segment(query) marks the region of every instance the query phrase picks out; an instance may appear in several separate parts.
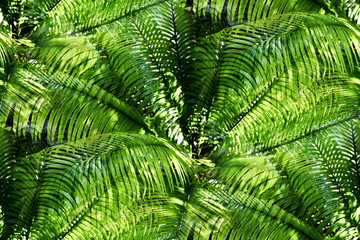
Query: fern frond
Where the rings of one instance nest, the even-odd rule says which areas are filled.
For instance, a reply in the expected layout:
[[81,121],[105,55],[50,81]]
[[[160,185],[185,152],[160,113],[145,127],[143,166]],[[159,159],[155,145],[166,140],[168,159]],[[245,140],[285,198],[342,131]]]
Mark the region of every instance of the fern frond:
[[37,29],[39,30],[34,34],[38,37],[40,37],[47,32],[51,32],[52,34],[67,35],[76,34],[96,31],[97,28],[111,24],[121,19],[156,6],[167,1],[165,0],[144,1],[138,0],[130,2],[125,0],[117,1],[119,0],[113,0],[104,2],[102,1],[95,1],[89,0],[85,1],[71,0],[61,0],[48,12],[48,18],[40,24],[43,25]]
[[[255,142],[253,146],[245,146],[245,152],[251,149],[267,148],[307,134],[312,130],[334,122],[356,116],[358,109],[353,107],[357,104],[358,95],[349,76],[359,63],[359,32],[355,29],[348,28],[347,24],[327,16],[295,14],[266,20],[266,26],[258,28],[257,24],[232,27],[217,36],[218,40],[223,42],[222,48],[216,50],[218,55],[216,59],[209,63],[205,61],[199,63],[198,69],[212,68],[215,80],[209,81],[207,76],[203,75],[193,84],[195,89],[205,89],[208,94],[201,94],[194,100],[200,104],[204,103],[201,111],[208,112],[208,124],[214,126],[208,134],[220,137],[227,133],[234,138],[248,136],[243,143]],[[205,55],[202,59],[209,59],[213,51],[206,49],[206,44],[204,50],[200,52]],[[210,86],[205,88],[200,86]],[[285,138],[280,139],[280,135]]]
[[10,38],[8,31],[2,26],[0,26],[0,71],[4,71],[4,69],[8,67],[9,63],[10,64],[15,52],[14,49],[15,42]]
[[14,232],[12,228],[12,217],[8,214],[8,210],[6,200],[9,196],[9,191],[11,191],[11,184],[14,180],[11,172],[17,165],[15,160],[16,158],[16,148],[14,142],[15,142],[11,135],[10,131],[4,129],[0,129],[0,144],[1,142],[0,151],[0,236],[3,236],[6,240],[6,237],[10,235]]
[[319,12],[321,9],[321,5],[312,0],[298,1],[300,0],[292,1],[283,1],[271,0],[253,1],[249,0],[245,1],[229,0],[218,0],[214,1],[194,0],[192,5],[190,7],[199,17],[210,18],[210,21],[215,22],[223,21],[229,26],[251,22],[277,15],[295,12]]
[[326,10],[339,16],[343,18],[347,18],[355,24],[360,25],[360,3],[356,1],[348,0],[335,1],[333,0],[317,0]]
[[[30,235],[31,239],[48,239],[52,238],[69,239],[85,239],[84,231],[95,238],[115,238],[133,229],[133,235],[140,234],[135,225],[143,221],[159,221],[160,215],[167,215],[158,210],[166,202],[172,206],[171,195],[182,188],[187,182],[191,171],[189,167],[190,160],[165,141],[148,136],[122,133],[97,136],[66,145],[60,145],[50,148],[21,160],[22,164],[15,169],[11,169],[12,177],[16,179],[11,183],[7,192],[7,214],[11,215],[14,220],[14,228],[26,235]],[[150,225],[145,225],[143,237],[151,233],[147,229]],[[169,221],[177,221],[169,211]]]
[[[358,141],[359,127],[358,120],[351,120],[320,132],[315,137],[304,139],[297,144],[296,148],[298,153],[295,155],[296,159],[307,162],[311,161],[315,168],[319,171],[318,175],[325,179],[330,186],[328,188],[332,190],[337,196],[338,201],[342,203],[342,213],[347,219],[349,224],[356,228],[357,234],[360,234],[359,223],[359,188],[360,190],[359,181],[359,161],[358,157],[359,153],[359,145]],[[302,150],[306,148],[306,153]]]
[[[322,236],[336,236],[340,238],[352,236],[354,239],[359,234],[356,229],[357,225],[349,215],[343,201],[338,192],[334,187],[333,183],[329,181],[325,170],[317,160],[312,159],[310,154],[297,152],[305,146],[301,146],[298,150],[290,151],[288,154],[280,155],[276,157],[256,157],[232,159],[226,159],[221,163],[217,173],[214,178],[220,184],[235,198],[239,196],[242,201],[249,201],[249,206],[262,206],[263,203],[267,213],[279,211],[281,225],[284,224],[297,228],[298,233],[304,234],[303,238],[310,237],[310,239],[322,239]],[[265,236],[269,233],[262,233],[262,229],[274,229],[273,239],[281,239],[282,226],[274,227],[255,228],[261,230],[255,231],[253,226],[257,224],[266,224],[267,220],[250,214],[248,218],[246,215],[239,219],[250,218],[248,221],[239,221],[238,226],[234,229],[246,229],[248,224],[250,229],[260,236]],[[230,205],[242,209],[241,215],[246,213],[244,207],[236,206],[235,202]],[[340,169],[345,165],[338,163]],[[325,143],[324,145],[330,148],[333,147]],[[312,231],[315,235],[311,236]]]
[[[8,100],[7,104],[17,102],[18,104],[8,107],[7,115],[3,118],[4,122],[8,118],[13,119],[10,125],[19,135],[32,134],[34,138],[43,135],[51,145],[65,141],[70,141],[96,134],[117,131],[148,131],[147,125],[143,121],[138,112],[126,104],[105,91],[94,85],[83,80],[72,78],[66,75],[59,73],[50,74],[42,70],[31,67],[27,69],[14,69],[10,82],[6,84],[6,92]],[[87,126],[86,130],[83,126]]]
[[193,196],[189,201],[186,206],[187,211],[183,218],[183,222],[180,229],[181,239],[208,239],[212,238],[219,239],[249,239],[253,238],[266,239],[290,239],[294,238],[307,239],[323,239],[321,235],[304,221],[278,207],[267,200],[257,198],[245,193],[229,194],[221,187],[213,187],[199,188],[193,191]]
[[96,40],[109,58],[110,63],[120,74],[123,96],[130,103],[137,106],[140,112],[144,112],[145,116],[157,130],[160,135],[166,135],[178,142],[185,142],[186,134],[186,118],[181,118],[183,109],[185,106],[184,99],[187,89],[188,69],[192,60],[192,55],[194,36],[193,29],[188,18],[190,14],[174,3],[164,3],[132,18],[132,21],[121,21],[117,24],[112,25],[108,32],[98,34]]

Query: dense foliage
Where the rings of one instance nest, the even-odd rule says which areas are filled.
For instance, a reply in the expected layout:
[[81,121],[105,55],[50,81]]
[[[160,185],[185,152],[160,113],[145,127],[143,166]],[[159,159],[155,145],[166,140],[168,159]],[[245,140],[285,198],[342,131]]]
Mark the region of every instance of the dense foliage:
[[0,239],[273,239],[360,239],[360,43],[360,3],[349,0],[190,0],[185,2],[180,0],[0,0]]

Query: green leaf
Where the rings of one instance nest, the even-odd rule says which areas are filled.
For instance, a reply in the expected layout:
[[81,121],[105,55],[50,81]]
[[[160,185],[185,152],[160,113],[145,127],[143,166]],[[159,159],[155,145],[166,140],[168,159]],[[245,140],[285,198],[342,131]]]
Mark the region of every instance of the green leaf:
[[[58,73],[51,75],[42,70],[30,68],[28,69],[15,69],[10,82],[6,86],[7,97],[12,101],[18,102],[18,104],[10,108],[7,114],[14,119],[10,126],[20,134],[30,133],[34,136],[40,137],[42,133],[50,144],[60,143],[64,141],[71,141],[91,135],[116,131],[140,131],[149,130],[138,112],[122,101],[116,98],[111,94],[94,85],[83,80],[74,78]],[[82,128],[87,125],[86,129]]]
[[252,22],[277,15],[298,12],[319,12],[322,6],[314,1],[308,0],[285,1],[269,0],[254,1],[254,0],[241,1],[233,0],[218,0],[212,1],[198,0],[194,0],[192,5],[190,7],[198,16],[210,18],[212,22],[222,21],[229,25],[244,24],[242,23]]
[[[98,136],[65,145],[59,145],[22,159],[22,164],[11,172],[15,180],[11,183],[7,192],[13,198],[5,200],[7,204],[9,213],[14,220],[15,228],[23,229],[23,234],[28,236],[32,239],[57,238],[63,239],[84,238],[84,232],[95,238],[112,238],[126,234],[140,234],[144,237],[149,234],[154,234],[157,228],[146,230],[142,233],[136,230],[136,225],[159,221],[161,216],[169,216],[169,224],[175,224],[176,219],[170,209],[168,214],[159,210],[163,204],[175,207],[178,203],[171,201],[171,194],[181,190],[180,186],[185,185],[191,172],[189,168],[190,160],[165,141],[148,136],[132,134],[122,134],[118,133]],[[164,226],[163,231],[170,228]]]

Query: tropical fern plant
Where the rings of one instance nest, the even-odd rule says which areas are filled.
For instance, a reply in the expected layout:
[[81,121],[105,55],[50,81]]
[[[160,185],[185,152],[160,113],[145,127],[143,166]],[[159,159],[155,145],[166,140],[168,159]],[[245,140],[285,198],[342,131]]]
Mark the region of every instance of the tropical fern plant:
[[0,63],[0,239],[352,239],[358,239],[360,235],[360,129],[359,114],[360,54],[359,5],[356,1],[304,0],[287,1],[279,0],[258,1],[242,0],[190,0],[186,1],[166,0],[82,0],[7,0],[1,2]]

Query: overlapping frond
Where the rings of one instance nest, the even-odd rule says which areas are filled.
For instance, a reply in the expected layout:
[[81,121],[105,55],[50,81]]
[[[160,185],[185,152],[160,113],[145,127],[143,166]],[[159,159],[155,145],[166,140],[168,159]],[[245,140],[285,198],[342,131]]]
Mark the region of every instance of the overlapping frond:
[[14,42],[10,37],[8,31],[2,26],[0,26],[0,74],[3,74],[5,67],[7,67],[11,62],[12,58],[14,54]]
[[32,61],[46,66],[46,70],[59,72],[60,71],[71,77],[90,82],[120,99],[135,107],[151,123],[152,127],[157,129],[157,133],[163,136],[167,136],[181,144],[185,139],[187,119],[182,117],[184,102],[184,92],[187,85],[190,64],[192,60],[191,56],[194,43],[194,29],[191,23],[190,13],[174,2],[165,2],[148,9],[144,9],[137,14],[125,17],[118,21],[107,24],[97,28],[98,32],[94,35],[50,39],[46,38],[37,40],[38,51],[34,54]]
[[317,0],[326,10],[335,14],[343,18],[347,18],[355,24],[360,25],[360,4],[358,1],[348,0],[342,0],[338,1],[330,0]]
[[124,0],[98,1],[86,0],[88,1],[70,0],[61,0],[55,4],[47,13],[46,21],[43,22],[42,26],[36,34],[40,36],[49,32],[52,34],[66,35],[84,32],[91,32],[102,26],[109,24],[128,16],[156,6],[167,1],[165,0],[143,1],[141,0],[131,1]]
[[[197,77],[198,81],[193,83],[194,89],[201,92],[196,100],[207,113],[208,117],[208,124],[214,126],[209,136],[221,137],[225,134],[229,134],[233,139],[237,138],[236,145],[241,148],[241,143],[250,144],[243,147],[243,152],[275,146],[307,134],[313,130],[343,119],[354,117],[358,114],[358,94],[349,75],[354,72],[359,63],[359,33],[354,29],[349,28],[347,24],[327,16],[295,14],[268,19],[260,24],[239,25],[221,33],[216,41],[224,43],[213,51],[208,43],[201,52],[208,61],[199,62],[197,69],[204,69],[202,74],[199,70]],[[205,74],[205,68],[210,68],[210,74]]]
[[223,182],[216,182],[214,178],[209,187],[195,189],[191,198],[186,205],[186,212],[179,230],[180,239],[251,239],[255,238],[262,239],[323,239],[320,233],[316,231],[313,227],[289,212],[279,207],[270,200],[253,196],[251,192],[228,192],[227,186],[222,186]]
[[48,74],[46,71],[30,67],[26,69],[20,68],[13,69],[10,80],[5,86],[7,103],[17,103],[13,105],[7,104],[7,113],[1,120],[15,130],[17,134],[22,135],[29,133],[34,137],[45,137],[50,145],[67,141],[72,141],[96,134],[120,131],[145,131],[149,130],[138,112],[111,94],[90,83],[86,82],[86,80],[73,78],[65,74],[58,73]]
[[[357,234],[359,235],[360,229],[358,228],[360,219],[359,196],[359,175],[359,120],[349,120],[332,128],[322,131],[312,138],[308,138],[300,141],[296,147],[296,159],[310,163],[314,172],[331,186],[327,187],[338,196],[336,196],[337,201],[342,203],[342,213],[348,220],[351,225],[357,228]],[[291,165],[297,163],[292,161]],[[296,166],[291,167],[295,169]]]
[[[178,212],[170,208],[165,211],[165,206],[169,205],[176,209],[177,201],[172,201],[171,194],[175,199],[177,190],[181,192],[189,177],[191,161],[169,144],[163,140],[143,135],[114,133],[116,134],[101,135],[66,145],[59,145],[19,160],[19,167],[9,170],[14,181],[7,186],[11,189],[6,192],[12,197],[4,200],[3,211],[12,217],[13,228],[17,230],[18,235],[12,235],[16,240],[19,235],[29,236],[33,239],[86,239],[90,236],[96,239],[115,239],[122,234],[127,234],[127,239],[132,235],[145,237],[149,234],[154,234],[161,229],[163,234],[171,229],[178,219],[174,217]],[[169,216],[168,222],[164,221],[164,226],[151,228],[151,223],[156,224],[162,216]],[[143,230],[137,230],[136,223],[147,222]]]
[[[0,28],[0,130],[0,239],[275,239],[359,239],[360,212],[359,127],[358,118],[359,113],[360,55],[360,33],[358,27],[359,5],[354,1],[343,1],[336,7],[334,1],[222,0],[153,0],[147,1],[109,0],[51,0],[19,1],[0,2],[6,30]],[[344,18],[331,17],[331,13]]]
[[11,169],[14,169],[16,166],[15,157],[16,159],[16,148],[13,140],[11,136],[10,132],[4,129],[0,129],[0,144],[1,142],[0,149],[0,236],[6,236],[7,233],[11,233],[11,217],[6,214],[6,208],[4,212],[2,209],[6,207],[6,200],[9,196],[9,190],[11,189],[10,184],[12,180],[11,175]]
[[99,42],[102,50],[109,59],[110,64],[119,74],[121,85],[122,98],[136,107],[139,111],[144,113],[145,117],[157,130],[159,134],[166,135],[179,143],[184,142],[186,122],[181,118],[184,105],[184,100],[188,79],[188,69],[192,60],[191,55],[193,47],[194,36],[188,12],[173,3],[164,3],[134,17],[130,21],[126,20],[110,26],[110,30],[104,34],[100,33],[95,40]]
[[[353,194],[356,194],[357,188],[345,192],[337,183],[341,182],[345,184],[353,178],[347,175],[337,173],[332,180],[328,171],[333,169],[349,171],[345,162],[332,162],[330,169],[325,156],[319,156],[315,157],[314,152],[302,145],[301,148],[294,148],[286,154],[281,154],[275,157],[271,156],[266,156],[239,158],[226,158],[219,162],[217,169],[207,180],[206,187],[193,195],[198,203],[189,206],[189,215],[185,219],[196,227],[187,227],[191,230],[183,233],[196,235],[195,239],[250,239],[254,238],[263,239],[323,239],[327,237],[332,237],[340,239],[354,239],[359,236],[358,221],[358,205]],[[321,147],[324,153],[338,159],[335,153],[344,149],[349,150],[337,142],[330,144],[324,141]],[[350,209],[349,206],[356,209]]]
[[268,0],[255,1],[251,0],[242,1],[232,0],[214,0],[210,1],[204,0],[195,0],[190,3],[191,8],[196,14],[196,15],[214,23],[219,22],[223,22],[225,23],[224,27],[248,22],[252,22],[272,16],[294,12],[320,12],[322,6],[315,1],[307,0],[286,1]]

